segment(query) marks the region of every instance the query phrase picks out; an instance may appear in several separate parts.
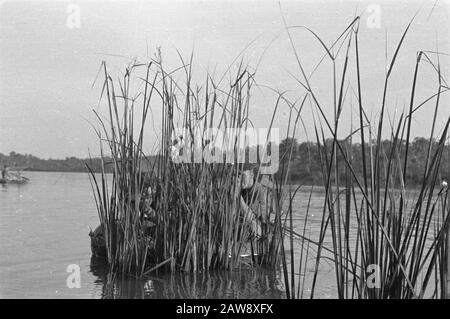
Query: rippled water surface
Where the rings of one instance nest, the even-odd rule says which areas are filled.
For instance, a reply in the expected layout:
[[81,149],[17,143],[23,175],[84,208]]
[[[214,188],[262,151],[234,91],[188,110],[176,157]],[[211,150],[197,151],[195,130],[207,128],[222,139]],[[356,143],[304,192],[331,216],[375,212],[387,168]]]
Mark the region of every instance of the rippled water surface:
[[[285,298],[281,270],[276,271],[243,269],[232,272],[216,272],[207,274],[171,275],[159,275],[142,280],[131,280],[111,283],[102,265],[91,262],[89,227],[94,228],[98,225],[98,219],[87,174],[71,173],[26,172],[25,175],[31,179],[27,185],[8,185],[0,186],[0,297],[7,298],[99,298],[104,297],[145,298]],[[323,199],[323,194],[319,191],[313,193],[308,223],[308,232],[313,235],[319,231]],[[330,297],[334,288],[332,268],[325,264],[321,270],[316,297]],[[295,203],[298,215],[294,217],[297,231],[301,232],[310,190],[306,190],[297,195]],[[81,288],[68,288],[66,283],[68,276],[67,267],[73,264],[79,265],[81,272]],[[308,272],[313,273],[313,265],[308,266]]]

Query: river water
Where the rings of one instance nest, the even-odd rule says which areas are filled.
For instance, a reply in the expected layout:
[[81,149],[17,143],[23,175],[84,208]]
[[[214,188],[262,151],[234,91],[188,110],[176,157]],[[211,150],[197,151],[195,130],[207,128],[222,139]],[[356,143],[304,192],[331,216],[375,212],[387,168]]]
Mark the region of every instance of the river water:
[[[0,297],[5,298],[248,298],[285,298],[284,283],[281,270],[242,269],[231,272],[211,272],[207,274],[197,274],[177,275],[163,274],[141,280],[128,280],[111,284],[103,266],[91,262],[89,230],[98,226],[98,218],[87,173],[26,172],[26,176],[30,178],[30,182],[24,185],[0,185]],[[307,235],[317,237],[320,228],[321,214],[323,207],[323,191],[314,191],[311,200],[308,221]],[[315,297],[320,298],[330,298],[335,292],[334,274],[331,264],[324,263],[320,271]],[[302,233],[310,189],[306,189],[297,194],[294,202],[295,208],[294,224],[297,232]],[[79,288],[69,288],[66,282],[75,268],[72,267],[79,267],[81,283]],[[314,273],[313,259],[308,267],[306,273]],[[306,284],[305,295],[309,296],[309,288]]]

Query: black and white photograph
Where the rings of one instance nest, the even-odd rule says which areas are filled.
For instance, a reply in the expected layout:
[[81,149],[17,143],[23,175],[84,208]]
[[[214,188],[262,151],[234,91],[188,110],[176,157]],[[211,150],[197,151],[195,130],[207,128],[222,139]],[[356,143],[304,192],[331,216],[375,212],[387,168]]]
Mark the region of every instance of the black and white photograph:
[[281,303],[309,299],[450,299],[450,0],[117,0],[113,1],[1,0],[0,11],[0,299],[163,299],[172,303],[150,303],[169,317],[235,317],[259,314],[273,318],[285,318]]

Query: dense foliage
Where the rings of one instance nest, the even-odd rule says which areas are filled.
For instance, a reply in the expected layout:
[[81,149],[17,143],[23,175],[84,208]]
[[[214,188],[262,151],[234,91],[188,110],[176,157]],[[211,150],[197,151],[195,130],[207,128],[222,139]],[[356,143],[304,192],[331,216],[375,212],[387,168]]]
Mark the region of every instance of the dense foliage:
[[[292,155],[289,173],[290,182],[294,184],[319,185],[323,185],[321,164],[319,150],[317,143],[309,142],[304,142],[300,143],[295,139],[291,138],[287,138],[280,143],[280,152],[281,162],[287,162],[289,155],[291,144],[292,146]],[[85,163],[89,163],[90,167],[96,172],[100,172],[101,162],[100,158],[84,159],[73,157],[67,157],[64,159],[42,159],[32,155],[10,152],[8,156],[0,153],[0,166],[7,165],[10,167],[18,167],[24,170],[35,171],[81,172],[86,172],[86,168]],[[407,185],[416,185],[420,184],[423,178],[423,173],[428,151],[428,139],[421,137],[416,137],[410,145],[410,155],[408,158],[408,164]],[[349,141],[341,141],[341,143],[351,150],[351,158],[353,167],[358,175],[362,174],[361,144],[353,142],[351,146]],[[450,145],[446,145],[440,169],[440,179],[450,179]],[[384,156],[388,155],[392,145],[390,140],[386,140],[382,143],[384,150]],[[326,151],[331,152],[332,138],[327,141],[328,146]],[[366,153],[370,152],[370,145],[366,145]],[[111,171],[112,167],[107,164],[106,171]],[[438,141],[434,141],[433,151]],[[337,161],[343,165],[345,161]],[[404,150],[405,144],[402,147]]]
[[[316,143],[308,142],[298,143],[296,139],[288,138],[281,142],[279,151],[282,162],[287,162],[289,157],[290,148],[292,144],[292,155],[289,175],[292,184],[304,184],[323,185],[322,168],[320,161],[320,153]],[[406,178],[406,183],[411,186],[420,184],[423,179],[423,174],[428,153],[429,140],[422,137],[416,137],[410,144],[409,148],[410,152],[408,159],[408,172]],[[348,150],[351,155],[352,167],[359,178],[362,176],[363,168],[361,154],[361,144],[353,142],[350,146],[350,141],[341,141],[340,143]],[[450,145],[446,144],[440,167],[440,179],[449,179],[450,175]],[[384,154],[380,155],[382,159],[387,157],[392,147],[392,143],[388,140],[383,140],[382,145]],[[321,148],[321,152],[327,152],[329,157],[331,152],[333,139],[328,139],[325,144],[327,144],[325,148]],[[337,153],[338,162],[341,166],[339,171],[344,172],[345,161],[339,158],[343,154]],[[432,151],[433,153],[438,144],[438,141],[434,141]],[[366,145],[366,154],[370,154],[370,145]],[[404,154],[405,142],[403,142],[401,154]],[[346,181],[343,175],[341,181]],[[370,162],[366,164],[370,167]],[[401,160],[403,163],[403,156]]]

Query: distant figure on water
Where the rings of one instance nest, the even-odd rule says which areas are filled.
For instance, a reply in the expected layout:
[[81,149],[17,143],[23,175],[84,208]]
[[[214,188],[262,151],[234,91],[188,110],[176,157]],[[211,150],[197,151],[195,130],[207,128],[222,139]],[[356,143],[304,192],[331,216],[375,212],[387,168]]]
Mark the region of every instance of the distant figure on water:
[[443,179],[441,185],[443,188],[447,188],[448,187],[448,183],[446,179]]
[[2,179],[6,179],[8,166],[6,165],[4,165],[2,171]]

